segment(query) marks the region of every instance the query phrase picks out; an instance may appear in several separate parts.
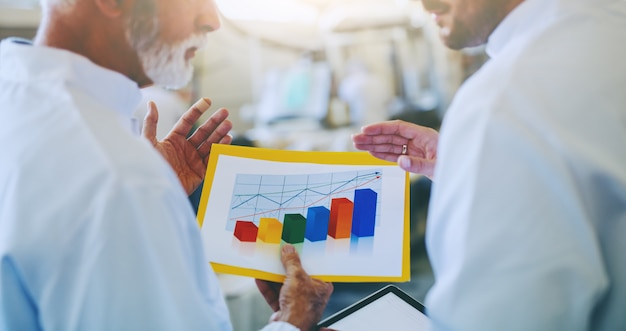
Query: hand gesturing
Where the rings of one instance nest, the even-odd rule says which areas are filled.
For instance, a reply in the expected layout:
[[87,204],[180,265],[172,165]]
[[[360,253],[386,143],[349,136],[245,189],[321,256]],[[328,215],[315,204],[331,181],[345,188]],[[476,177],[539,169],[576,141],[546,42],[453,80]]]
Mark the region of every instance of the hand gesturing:
[[381,159],[393,162],[397,162],[402,169],[413,173],[422,174],[432,179],[437,157],[437,147],[439,135],[437,131],[431,128],[421,126],[411,123],[397,120],[372,124],[363,127],[361,132],[352,136],[353,143],[356,149],[367,151],[372,155]]
[[144,122],[142,135],[149,140],[168,162],[176,173],[187,194],[193,193],[203,180],[205,175],[209,155],[213,143],[230,144],[232,138],[228,133],[232,128],[232,124],[228,119],[228,110],[221,108],[209,117],[193,134],[189,136],[194,124],[211,105],[211,100],[207,98],[202,98],[195,103],[179,120],[174,127],[162,141],[156,140],[156,130],[158,119],[158,111],[155,102],[149,102],[148,109]]

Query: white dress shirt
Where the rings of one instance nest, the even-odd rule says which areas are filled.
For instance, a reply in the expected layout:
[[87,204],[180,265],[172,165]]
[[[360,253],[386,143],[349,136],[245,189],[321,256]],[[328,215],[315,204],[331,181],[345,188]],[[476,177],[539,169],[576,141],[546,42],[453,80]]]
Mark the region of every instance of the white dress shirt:
[[427,231],[427,245],[436,280],[425,301],[435,330],[556,330],[626,330],[626,0],[583,1],[579,0],[526,0],[510,13],[489,38],[487,50],[491,58],[459,91],[446,115],[442,126]]
[[0,330],[232,330],[229,315],[216,277],[204,256],[198,225],[187,197],[175,174],[162,157],[143,139],[132,134],[130,118],[140,99],[140,91],[136,84],[125,76],[98,66],[83,57],[64,50],[33,46],[5,39],[0,45]]

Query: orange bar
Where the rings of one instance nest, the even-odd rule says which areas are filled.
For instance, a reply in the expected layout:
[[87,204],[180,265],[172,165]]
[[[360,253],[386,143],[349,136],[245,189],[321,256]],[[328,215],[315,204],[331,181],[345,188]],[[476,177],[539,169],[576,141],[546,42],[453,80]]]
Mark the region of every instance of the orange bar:
[[335,239],[347,238],[351,238],[351,233],[353,210],[354,205],[353,202],[346,198],[337,198],[331,200],[331,205],[329,227],[328,234]]
[[260,218],[260,224],[258,234],[258,239],[266,243],[273,243],[277,244],[280,243],[281,239],[283,224],[279,222],[279,220],[275,218]]

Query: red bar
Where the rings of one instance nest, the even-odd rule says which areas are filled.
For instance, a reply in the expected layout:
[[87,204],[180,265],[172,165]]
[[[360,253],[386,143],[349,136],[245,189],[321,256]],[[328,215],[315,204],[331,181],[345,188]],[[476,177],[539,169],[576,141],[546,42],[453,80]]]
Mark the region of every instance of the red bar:
[[238,239],[243,242],[256,242],[257,235],[258,231],[258,227],[252,222],[248,221],[237,221],[235,226],[234,235]]

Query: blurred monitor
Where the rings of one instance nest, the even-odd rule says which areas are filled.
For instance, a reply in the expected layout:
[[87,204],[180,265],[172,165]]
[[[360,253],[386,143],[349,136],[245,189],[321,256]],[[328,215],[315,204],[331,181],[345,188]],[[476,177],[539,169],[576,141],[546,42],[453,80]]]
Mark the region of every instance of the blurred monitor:
[[331,70],[329,64],[325,62],[314,62],[304,59],[287,69],[275,69],[267,72],[263,93],[257,109],[256,120],[261,123],[272,123],[292,119],[301,119],[324,120],[328,112],[331,89]]

